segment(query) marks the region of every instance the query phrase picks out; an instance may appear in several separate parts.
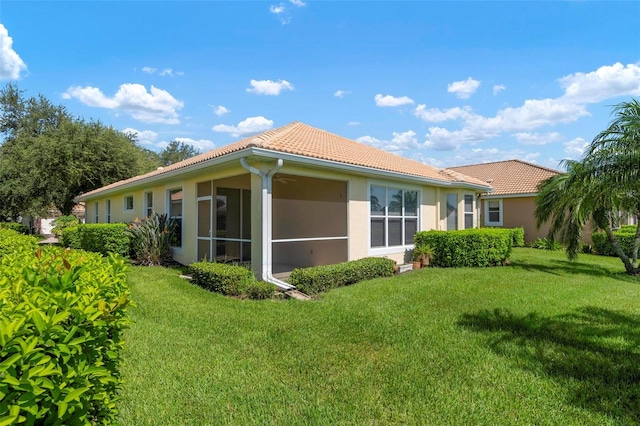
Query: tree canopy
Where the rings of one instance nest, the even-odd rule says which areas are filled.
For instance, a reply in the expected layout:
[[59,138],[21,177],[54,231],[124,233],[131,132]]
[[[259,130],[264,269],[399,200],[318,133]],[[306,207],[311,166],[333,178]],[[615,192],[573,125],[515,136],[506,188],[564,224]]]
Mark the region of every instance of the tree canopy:
[[159,161],[161,166],[168,166],[200,154],[200,151],[193,146],[174,140],[167,145],[159,154]]
[[56,106],[42,96],[26,98],[15,84],[7,84],[0,92],[0,132],[3,138],[0,148],[0,197],[3,201],[0,205],[0,217],[11,218],[29,214],[33,215],[42,214],[53,205],[65,215],[70,214],[74,204],[73,199],[80,194],[129,177],[155,169],[158,164],[144,149],[138,146],[132,137],[96,121],[87,121],[73,116],[62,106]]
[[581,161],[564,161],[568,173],[554,176],[541,183],[537,199],[536,217],[538,225],[550,221],[550,237],[566,244],[569,258],[574,259],[580,249],[583,229],[591,221],[593,226],[602,229],[629,274],[640,274],[638,263],[638,251],[640,244],[640,226],[637,227],[633,251],[629,257],[622,249],[613,231],[613,225],[617,223],[617,216],[621,210],[631,213],[640,221],[640,101],[633,99],[628,102],[623,102],[614,107],[613,119],[608,127],[597,135],[587,148]]

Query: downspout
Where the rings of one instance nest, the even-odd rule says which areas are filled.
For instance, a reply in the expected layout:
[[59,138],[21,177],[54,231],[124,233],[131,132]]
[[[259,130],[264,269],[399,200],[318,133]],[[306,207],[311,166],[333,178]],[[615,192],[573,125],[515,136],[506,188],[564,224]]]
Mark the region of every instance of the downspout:
[[261,269],[262,279],[277,286],[281,290],[287,291],[295,288],[295,287],[273,277],[272,272],[272,190],[272,177],[283,167],[283,159],[278,159],[275,167],[265,173],[247,163],[246,158],[240,158],[241,166],[253,174],[260,176],[262,187],[261,192],[262,216],[262,262]]

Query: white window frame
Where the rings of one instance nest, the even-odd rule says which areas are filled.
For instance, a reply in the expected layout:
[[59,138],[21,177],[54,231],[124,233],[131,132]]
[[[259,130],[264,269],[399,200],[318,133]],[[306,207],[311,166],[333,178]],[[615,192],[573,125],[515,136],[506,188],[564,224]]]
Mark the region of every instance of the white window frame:
[[111,223],[111,200],[109,199],[107,199],[105,203],[105,211],[106,223]]
[[94,203],[94,223],[99,223],[99,203],[100,202],[96,201]]
[[[183,221],[185,201],[184,196],[184,190],[183,186],[167,188],[166,193],[166,211],[169,219],[178,218],[181,220],[181,229],[180,238],[181,236],[180,246],[173,246],[174,252],[180,254],[183,252],[184,244],[184,219]],[[182,193],[181,213],[180,216],[171,216],[171,192],[181,191]]]
[[[130,212],[134,211],[135,206],[134,197],[131,193],[130,195],[125,195],[123,198],[123,207],[125,212]],[[127,205],[127,201],[130,197],[131,201],[131,208],[128,208]]]
[[[143,212],[146,217],[150,217],[153,212],[154,196],[154,195],[153,191],[145,191],[143,195],[144,206],[144,210]],[[151,196],[151,203],[147,202],[149,201],[148,197],[149,193]]]
[[[422,192],[420,187],[409,185],[399,185],[395,183],[371,181],[368,186],[367,193],[368,223],[367,222],[368,232],[368,253],[371,255],[380,255],[398,253],[414,249],[414,242],[407,244],[406,240],[404,245],[388,246],[388,222],[389,218],[396,219],[401,219],[402,227],[401,233],[403,240],[405,236],[405,219],[417,219],[416,233],[421,231],[421,202]],[[403,195],[403,204],[402,211],[400,216],[390,216],[387,211],[387,206],[385,206],[385,214],[381,216],[375,216],[371,214],[371,203],[370,199],[372,187],[376,187],[385,188],[386,191],[390,190],[401,190]],[[383,218],[385,222],[385,246],[377,247],[371,247],[371,223],[374,218]],[[416,216],[409,216],[405,215],[404,196],[405,192],[417,192],[416,207]]]
[[[471,229],[476,227],[475,216],[475,210],[474,206],[475,200],[475,195],[473,194],[463,194],[464,225],[464,229]],[[471,205],[471,211],[468,212],[466,209],[467,206],[466,201],[467,197],[471,197],[472,202]],[[469,214],[472,218],[472,222],[471,220],[472,225],[471,228],[467,228],[466,225],[466,219]]]
[[[503,200],[494,198],[485,198],[484,201],[484,222],[485,226],[503,226],[503,218],[504,214],[503,205]],[[489,202],[496,202],[496,200],[499,204],[499,221],[495,222],[490,221],[489,210]]]

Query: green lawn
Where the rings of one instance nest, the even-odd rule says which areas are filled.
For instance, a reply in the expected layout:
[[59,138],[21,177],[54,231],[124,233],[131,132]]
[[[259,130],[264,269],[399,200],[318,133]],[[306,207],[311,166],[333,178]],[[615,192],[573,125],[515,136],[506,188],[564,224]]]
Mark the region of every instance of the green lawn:
[[313,301],[253,301],[228,298],[204,291],[179,278],[176,270],[134,267],[130,275],[132,294],[139,307],[129,310],[136,323],[126,334],[127,344],[123,374],[125,386],[120,405],[122,425],[284,424],[335,425],[432,424],[638,424],[640,418],[640,280],[625,276],[619,259],[581,255],[578,262],[568,263],[563,253],[516,248],[510,266],[486,269],[426,269],[334,290]]

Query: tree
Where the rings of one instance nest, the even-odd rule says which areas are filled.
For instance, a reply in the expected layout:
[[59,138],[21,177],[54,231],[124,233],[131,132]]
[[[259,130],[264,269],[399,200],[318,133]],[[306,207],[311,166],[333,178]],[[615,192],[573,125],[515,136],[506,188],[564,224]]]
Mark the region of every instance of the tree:
[[580,248],[583,228],[591,221],[592,225],[603,230],[629,274],[640,274],[638,263],[638,249],[640,245],[640,226],[637,228],[633,250],[630,257],[623,251],[612,229],[612,223],[616,223],[618,212],[622,210],[632,213],[640,220],[640,103],[635,99],[629,102],[624,102],[614,107],[614,118],[607,129],[598,134],[588,147],[581,162],[564,160],[568,173],[554,176],[541,183],[536,201],[537,205],[535,213],[538,225],[550,221],[550,238],[559,240],[567,245],[567,254],[570,259],[575,259]]
[[5,138],[0,148],[0,200],[0,216],[15,218],[21,215],[41,215],[53,205],[65,215],[70,214],[74,204],[73,199],[82,193],[155,169],[158,165],[157,159],[136,144],[132,137],[96,121],[86,121],[72,116],[62,107],[53,105],[43,96],[25,99],[15,85],[7,85],[0,93],[0,129]]
[[167,145],[160,153],[160,166],[168,166],[175,163],[179,162],[192,157],[196,155],[200,154],[200,151],[194,147],[178,141],[174,140]]

